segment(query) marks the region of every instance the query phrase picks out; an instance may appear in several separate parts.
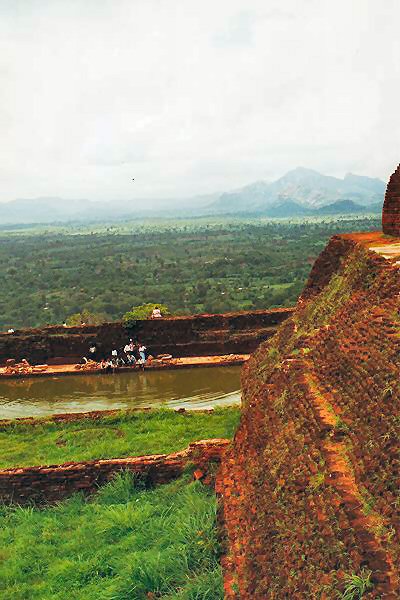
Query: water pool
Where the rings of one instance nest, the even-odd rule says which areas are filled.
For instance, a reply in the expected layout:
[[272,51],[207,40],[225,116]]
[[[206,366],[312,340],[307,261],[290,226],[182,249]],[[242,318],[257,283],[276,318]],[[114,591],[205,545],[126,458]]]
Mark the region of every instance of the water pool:
[[176,408],[183,407],[191,409],[240,404],[240,366],[193,368],[98,375],[79,375],[55,376],[20,379],[9,379],[0,381],[0,419],[33,416],[43,416],[59,413],[68,413],[151,406]]

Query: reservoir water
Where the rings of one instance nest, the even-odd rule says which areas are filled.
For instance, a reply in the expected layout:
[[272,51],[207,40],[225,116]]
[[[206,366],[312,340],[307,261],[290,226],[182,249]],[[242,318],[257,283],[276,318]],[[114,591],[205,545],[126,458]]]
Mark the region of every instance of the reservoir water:
[[153,406],[161,406],[173,408],[207,408],[217,406],[240,404],[240,366],[231,366],[152,371],[98,375],[77,375],[42,377],[22,379],[9,379],[0,381],[0,419],[33,416],[44,416],[52,414]]

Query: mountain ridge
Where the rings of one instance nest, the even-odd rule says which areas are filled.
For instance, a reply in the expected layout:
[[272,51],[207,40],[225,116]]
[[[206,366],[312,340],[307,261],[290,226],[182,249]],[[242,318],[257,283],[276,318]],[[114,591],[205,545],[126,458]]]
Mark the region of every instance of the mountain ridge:
[[265,182],[257,182],[257,194],[254,193],[253,184],[222,194],[212,207],[217,210],[229,205],[232,210],[246,209],[262,211],[289,200],[308,208],[320,208],[338,201],[350,200],[365,207],[383,200],[386,184],[379,179],[347,173],[343,179],[325,175],[314,170],[301,167],[297,167],[271,183]]
[[32,199],[20,198],[0,204],[0,225],[81,221],[117,221],[130,218],[153,217],[156,212],[158,216],[174,216],[174,212],[180,216],[195,216],[251,212],[273,217],[291,217],[317,214],[320,209],[327,207],[321,214],[337,214],[335,207],[327,208],[337,202],[345,213],[363,213],[368,209],[375,212],[381,209],[385,190],[385,183],[379,179],[347,173],[342,179],[320,173],[312,169],[297,167],[276,180],[271,182],[259,180],[229,192],[192,196],[185,199],[140,199],[104,201],[96,201],[85,199],[66,199],[56,196],[45,196]]

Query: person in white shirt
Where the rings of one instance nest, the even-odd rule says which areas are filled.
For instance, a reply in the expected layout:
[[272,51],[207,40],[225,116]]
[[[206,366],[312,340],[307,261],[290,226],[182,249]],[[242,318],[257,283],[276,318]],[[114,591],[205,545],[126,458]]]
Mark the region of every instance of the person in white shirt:
[[139,353],[140,358],[139,359],[137,362],[141,369],[144,371],[146,359],[146,353],[145,355],[146,348],[147,347],[140,343],[139,342],[137,349]]
[[159,307],[155,307],[152,312],[151,318],[162,318],[162,316],[161,311]]
[[131,338],[128,345],[127,343],[124,348],[124,352],[126,356],[128,364],[135,364],[136,360],[136,359],[133,352],[134,352],[134,346],[133,341]]
[[111,360],[113,367],[114,368],[118,366],[119,364],[118,353],[117,349],[113,348],[111,354]]

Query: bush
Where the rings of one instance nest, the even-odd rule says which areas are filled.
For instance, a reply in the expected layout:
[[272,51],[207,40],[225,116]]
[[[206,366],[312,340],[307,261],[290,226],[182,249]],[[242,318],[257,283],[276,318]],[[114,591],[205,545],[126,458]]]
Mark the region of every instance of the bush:
[[170,311],[166,305],[154,303],[145,304],[132,307],[132,309],[123,315],[123,322],[126,327],[130,328],[135,326],[138,320],[146,320],[150,318],[154,309],[159,308],[162,315],[169,315]]
[[66,323],[69,326],[80,326],[83,322],[87,325],[99,325],[106,321],[106,315],[102,313],[92,313],[85,309],[80,313],[75,313],[67,318]]

